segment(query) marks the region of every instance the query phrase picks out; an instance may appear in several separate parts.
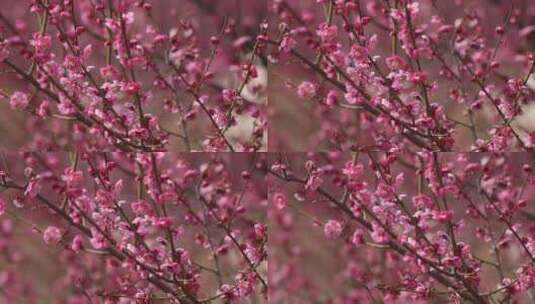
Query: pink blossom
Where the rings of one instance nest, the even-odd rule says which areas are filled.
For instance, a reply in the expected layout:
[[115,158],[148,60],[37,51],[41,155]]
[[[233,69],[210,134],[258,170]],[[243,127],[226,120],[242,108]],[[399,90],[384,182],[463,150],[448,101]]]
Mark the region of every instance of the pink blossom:
[[389,68],[393,70],[398,69],[405,69],[406,67],[406,62],[400,56],[394,55],[396,56],[393,56],[386,58],[386,63]]
[[326,96],[324,101],[326,105],[331,106],[331,107],[336,105],[338,101],[338,99],[336,91],[330,89]]
[[350,181],[359,181],[362,177],[364,172],[364,168],[361,164],[357,164],[353,162],[347,162],[342,172],[342,173],[348,177]]
[[342,225],[339,221],[333,220],[329,220],[324,226],[324,230],[325,236],[329,239],[334,239],[338,238],[341,234],[343,229]]
[[359,246],[363,244],[364,244],[364,235],[361,231],[357,229],[353,234],[351,241],[351,243],[355,245],[355,246]]
[[312,83],[308,81],[304,81],[299,85],[297,89],[297,93],[299,97],[304,99],[307,98],[311,98],[315,96],[317,91],[317,90],[316,86]]
[[100,69],[100,74],[107,80],[111,80],[118,79],[119,77],[119,73],[114,66],[108,65],[109,66],[105,66]]
[[248,257],[250,261],[256,264],[257,263],[261,260],[261,256],[259,252],[257,251],[255,247],[249,244],[248,244],[245,250],[245,253]]
[[278,192],[274,194],[273,198],[275,203],[275,207],[279,210],[286,208],[287,203],[287,199],[285,195],[282,193]]
[[167,229],[171,226],[172,222],[170,218],[168,217],[163,217],[158,219],[155,224],[156,226],[157,227],[161,229]]
[[44,34],[36,33],[31,41],[31,45],[35,48],[36,51],[41,53],[48,52],[50,49],[52,45],[52,39],[50,35]]
[[125,84],[124,85],[122,89],[125,92],[130,95],[133,95],[138,94],[141,89],[141,85],[139,83],[135,82],[129,82]]
[[349,86],[346,93],[344,95],[345,98],[349,104],[361,104],[365,102],[365,101],[361,94],[357,89],[352,86]]
[[228,103],[232,103],[236,101],[238,97],[237,92],[233,91],[235,90],[230,90],[226,89],[222,91],[222,97],[224,102]]
[[417,84],[425,82],[426,78],[426,77],[425,73],[419,72],[414,73],[410,74],[409,79],[411,81],[416,84]]
[[49,245],[53,245],[59,243],[62,237],[61,230],[58,228],[54,226],[48,226],[43,233],[43,238],[45,243]]
[[266,236],[267,229],[266,225],[260,224],[255,224],[254,226],[255,232],[255,236],[256,234],[257,239],[264,239]]
[[322,23],[317,31],[317,35],[325,42],[330,42],[336,38],[338,31],[338,29],[336,25],[329,25],[325,23]]
[[294,38],[288,35],[287,35],[283,37],[279,49],[280,47],[280,50],[287,53],[294,49],[297,44],[297,43]]
[[18,91],[14,93],[13,93],[10,99],[10,105],[12,109],[17,110],[23,110],[27,108],[29,104],[29,100],[28,95],[22,92]]
[[50,102],[47,100],[43,100],[39,106],[37,112],[38,115],[43,118],[50,115]]
[[437,212],[435,215],[435,219],[440,222],[447,222],[452,220],[453,216],[453,211],[440,211],[442,212]]
[[141,200],[132,203],[132,210],[133,210],[135,214],[139,215],[146,214],[150,211],[151,207],[150,206],[147,202]]
[[433,208],[434,204],[431,198],[425,195],[421,194],[419,195],[417,195],[412,198],[412,202],[416,208]]
[[79,235],[77,235],[73,238],[71,248],[74,252],[79,253],[81,250],[83,246],[83,244],[82,237]]
[[78,188],[82,184],[83,178],[83,173],[80,171],[75,171],[70,168],[65,171],[65,173],[62,178],[66,183],[68,188],[74,189]]
[[26,187],[24,194],[28,197],[31,198],[35,198],[41,189],[42,187],[40,181],[37,179],[32,179],[28,184]]
[[323,180],[319,175],[313,174],[308,179],[305,186],[306,189],[311,191],[315,191],[323,184]]

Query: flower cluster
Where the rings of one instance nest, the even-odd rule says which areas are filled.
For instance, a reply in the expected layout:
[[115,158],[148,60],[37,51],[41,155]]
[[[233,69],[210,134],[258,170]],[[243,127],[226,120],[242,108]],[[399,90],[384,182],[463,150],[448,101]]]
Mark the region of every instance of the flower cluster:
[[[246,299],[263,301],[267,294],[267,227],[265,223],[267,192],[264,182],[265,157],[261,155],[207,154],[137,153],[139,154],[115,153],[7,153],[2,157],[19,160],[1,168],[0,188],[2,192],[0,203],[0,241],[2,252],[0,275],[1,303],[12,303],[48,301],[56,303],[152,303],[157,299],[170,303],[215,303],[223,301],[237,303]],[[39,258],[27,248],[31,246],[40,246]],[[52,268],[49,272],[45,262]]]
[[[270,208],[268,212],[271,224],[269,265],[270,299],[274,303],[310,303],[318,299],[327,303],[532,303],[535,284],[535,256],[534,217],[535,177],[533,171],[533,156],[527,153],[500,155],[485,153],[388,153],[378,152],[356,153],[325,153],[293,154],[285,159],[271,157],[268,171],[270,186],[277,192],[270,195],[276,201],[282,196],[288,197],[287,208]],[[307,186],[310,178],[322,178],[322,184],[313,188]]]
[[533,0],[24,0],[0,2],[0,303],[131,304],[136,303],[203,304],[274,303],[278,304],[435,303],[518,304],[535,303],[535,6]]
[[26,150],[54,150],[75,147],[86,150],[159,151],[177,150],[184,151],[261,151],[266,149],[267,139],[266,105],[267,69],[262,36],[267,29],[264,23],[265,4],[243,2],[244,7],[237,10],[229,3],[213,5],[206,1],[135,1],[131,0],[103,1],[23,0],[15,4],[5,2],[1,3],[0,37],[0,81],[14,84],[1,89],[1,97],[9,107],[1,107],[20,118],[19,129],[22,140],[11,144]]
[[[270,100],[272,123],[269,146],[273,149],[286,150],[314,150],[318,146],[325,150],[338,150],[349,151],[371,146],[382,151],[407,148],[431,151],[532,151],[535,144],[535,127],[533,123],[533,101],[535,86],[535,56],[532,51],[535,45],[533,21],[535,6],[532,0],[494,1],[373,0],[367,1],[349,0],[301,1],[271,0],[269,8],[273,26],[268,36],[271,77],[269,84],[273,96]],[[299,127],[288,132],[288,126],[296,120],[300,121]]]

